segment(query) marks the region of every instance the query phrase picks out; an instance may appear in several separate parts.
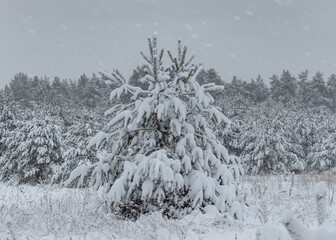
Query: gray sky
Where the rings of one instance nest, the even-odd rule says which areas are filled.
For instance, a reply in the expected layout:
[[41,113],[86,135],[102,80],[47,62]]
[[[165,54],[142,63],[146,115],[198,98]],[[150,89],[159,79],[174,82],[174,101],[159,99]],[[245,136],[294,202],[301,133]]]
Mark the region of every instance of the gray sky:
[[119,68],[125,76],[129,76],[137,65],[144,63],[139,53],[142,50],[147,50],[147,36],[158,31],[158,42],[161,47],[175,50],[178,37],[188,44],[190,52],[196,51],[195,63],[202,62],[206,68],[214,67],[225,81],[230,81],[233,74],[245,80],[255,78],[259,72],[267,82],[272,73],[280,74],[283,69],[289,69],[294,75],[307,68],[312,74],[321,69],[327,78],[332,73],[336,73],[335,45],[336,41],[336,0],[330,0],[205,0],[91,0],[0,0],[0,87],[9,82],[15,73],[22,72],[33,75],[77,79],[82,72],[91,75],[101,69]]

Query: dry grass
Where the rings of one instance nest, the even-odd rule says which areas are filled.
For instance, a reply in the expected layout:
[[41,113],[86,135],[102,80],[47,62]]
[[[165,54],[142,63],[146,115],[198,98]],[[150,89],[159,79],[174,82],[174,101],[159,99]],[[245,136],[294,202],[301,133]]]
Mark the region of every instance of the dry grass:
[[[214,238],[218,235],[220,239],[233,239],[237,233],[239,239],[254,239],[254,232],[257,227],[263,225],[267,220],[277,224],[285,211],[290,210],[298,220],[308,227],[316,226],[316,208],[312,194],[315,184],[320,181],[325,181],[329,188],[328,198],[330,205],[330,220],[336,223],[336,210],[334,196],[336,184],[336,176],[331,174],[321,174],[317,175],[257,176],[243,176],[242,181],[242,188],[248,195],[247,199],[250,207],[246,209],[245,221],[239,222],[227,219],[222,216],[212,216],[189,217],[178,220],[171,220],[163,219],[159,213],[141,217],[138,221],[134,222],[118,220],[116,216],[108,212],[106,205],[106,195],[101,191],[95,191],[91,189],[64,189],[52,186],[31,187],[27,186],[10,186],[0,185],[0,239],[13,239],[8,231],[12,228],[16,239],[42,239],[46,240],[53,239],[70,239],[70,236],[83,236],[79,239],[141,239],[203,239]],[[99,233],[95,238],[91,235],[95,233]],[[44,236],[52,236],[49,238],[41,238]]]

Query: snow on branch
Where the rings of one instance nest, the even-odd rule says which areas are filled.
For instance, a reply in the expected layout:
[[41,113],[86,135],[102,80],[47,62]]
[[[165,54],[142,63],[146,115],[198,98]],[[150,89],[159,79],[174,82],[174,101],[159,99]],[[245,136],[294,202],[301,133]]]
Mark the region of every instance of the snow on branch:
[[109,73],[104,71],[100,71],[102,78],[108,84],[113,84],[117,86],[120,86],[124,84],[127,84],[128,82],[121,74],[118,70],[113,70],[113,71]]

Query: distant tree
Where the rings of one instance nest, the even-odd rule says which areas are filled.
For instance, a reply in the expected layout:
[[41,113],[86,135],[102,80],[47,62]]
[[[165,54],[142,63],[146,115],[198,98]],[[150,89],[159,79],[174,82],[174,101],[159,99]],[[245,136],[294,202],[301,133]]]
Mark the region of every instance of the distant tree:
[[292,130],[292,126],[287,123],[288,119],[282,106],[268,101],[260,105],[250,109],[250,118],[243,127],[239,140],[241,152],[242,163],[246,171],[253,174],[268,173],[284,173],[294,171],[302,171],[305,166],[302,158],[303,154],[300,145],[293,141]]
[[211,68],[207,70],[202,69],[199,74],[196,78],[196,79],[199,83],[201,85],[209,83],[214,83],[217,85],[223,85],[223,82],[221,78],[214,68]]
[[317,171],[321,171],[332,170],[334,173],[336,170],[336,149],[335,145],[336,139],[336,134],[334,133],[330,133],[324,138],[313,146],[309,155],[308,154],[309,170]]
[[325,171],[327,170],[336,171],[336,144],[335,146],[336,138],[336,130],[335,117],[327,110],[322,110],[323,112],[322,114],[320,113],[317,119],[319,125],[317,133],[317,140],[311,148],[307,158],[308,162],[308,170],[317,171]]
[[295,100],[296,95],[297,91],[297,81],[295,77],[290,74],[288,70],[284,70],[280,78],[280,93],[279,100],[283,102],[284,103],[288,103]]
[[256,103],[260,103],[264,101],[268,98],[269,94],[269,91],[266,85],[260,75],[259,74],[255,81],[253,78],[250,84],[248,84],[250,87],[249,93],[250,91],[250,98]]
[[276,75],[272,75],[270,79],[270,95],[273,100],[277,102],[280,101],[281,96],[282,92],[281,87],[281,82],[278,76]]
[[299,81],[298,82],[298,92],[297,90],[298,99],[300,103],[303,106],[308,106],[309,102],[309,98],[310,86],[308,80],[308,70],[304,70],[306,71],[302,71],[298,76]]
[[224,95],[229,97],[232,98],[239,96],[244,96],[242,97],[248,98],[252,95],[249,93],[248,84],[247,82],[237,78],[236,76],[233,76],[231,83],[227,84],[225,84]]
[[15,129],[17,125],[17,123],[16,119],[14,115],[10,109],[10,107],[6,105],[2,105],[0,108],[0,156],[4,155],[7,151],[7,143],[6,145],[7,140],[11,134],[12,134]]
[[22,73],[17,73],[14,77],[9,84],[12,92],[13,96],[15,102],[23,107],[31,107],[31,100],[32,98],[30,88],[31,90],[31,81],[26,74]]
[[[97,162],[96,157],[96,151],[87,148],[88,144],[92,137],[96,135],[99,126],[90,112],[81,111],[75,122],[68,129],[66,133],[64,133],[64,140],[63,163],[57,174],[54,179],[55,182],[67,180],[71,172],[76,168],[84,164],[92,163]],[[78,180],[78,185],[81,186],[85,185],[84,179],[75,179]],[[66,185],[71,185],[71,182]]]
[[129,80],[129,83],[135,86],[137,86],[143,89],[147,89],[148,87],[148,83],[146,81],[141,81],[142,78],[144,80],[144,78],[147,74],[146,73],[147,66],[145,65],[140,66],[142,67],[138,66],[137,65],[136,69],[134,69],[132,74]]
[[85,100],[87,96],[86,94],[88,85],[90,79],[84,74],[82,74],[79,79],[78,78],[77,85],[76,94],[78,98],[78,105],[83,105],[85,104]]
[[304,158],[306,158],[310,152],[311,151],[311,147],[315,144],[318,132],[318,128],[317,127],[318,123],[316,120],[316,113],[313,111],[309,109],[301,110],[303,109],[294,109],[296,110],[291,110],[291,115],[292,119],[291,123],[293,127],[293,136],[295,136],[295,140],[294,141],[299,144],[302,149],[304,153]]
[[54,123],[52,119],[47,116],[40,116],[28,121],[23,121],[18,124],[17,130],[13,132],[6,140],[6,143],[8,150],[5,155],[0,158],[0,179],[3,181],[18,181],[21,183],[28,183],[35,184],[41,181],[46,181],[50,180],[54,171],[61,163],[61,156],[62,146],[61,131],[59,127]]
[[323,78],[323,74],[321,72],[317,72],[315,76],[313,78],[310,84],[311,85],[310,100],[310,105],[315,107],[322,106],[329,106],[330,101],[329,103],[327,88]]
[[336,112],[336,74],[332,74],[328,80],[327,84],[328,92],[328,97],[330,100],[330,105],[334,112]]
[[84,95],[83,100],[86,107],[92,108],[92,109],[97,107],[100,103],[102,99],[102,96],[100,90],[100,83],[99,79],[95,78],[91,78],[88,83],[84,91]]

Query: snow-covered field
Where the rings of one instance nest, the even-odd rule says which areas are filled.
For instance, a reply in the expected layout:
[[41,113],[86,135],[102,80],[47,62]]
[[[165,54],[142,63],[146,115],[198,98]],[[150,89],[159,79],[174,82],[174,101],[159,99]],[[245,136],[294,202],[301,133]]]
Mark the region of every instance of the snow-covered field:
[[312,194],[315,184],[321,180],[326,182],[328,187],[329,222],[336,223],[336,208],[335,201],[336,175],[303,175],[299,176],[271,176],[243,177],[242,187],[247,194],[247,201],[249,205],[245,210],[245,221],[237,221],[222,215],[210,208],[206,209],[207,213],[195,213],[178,220],[168,220],[161,217],[159,213],[143,216],[137,222],[119,220],[107,211],[105,194],[101,191],[95,191],[91,189],[67,189],[54,186],[14,186],[0,185],[0,239],[38,239],[43,240],[60,239],[64,240],[91,239],[206,239],[255,239],[257,229],[262,226],[268,221],[266,230],[271,236],[266,239],[272,240],[278,234],[283,234],[280,222],[286,211],[291,211],[296,218],[305,226],[312,229],[317,228],[316,205]]

